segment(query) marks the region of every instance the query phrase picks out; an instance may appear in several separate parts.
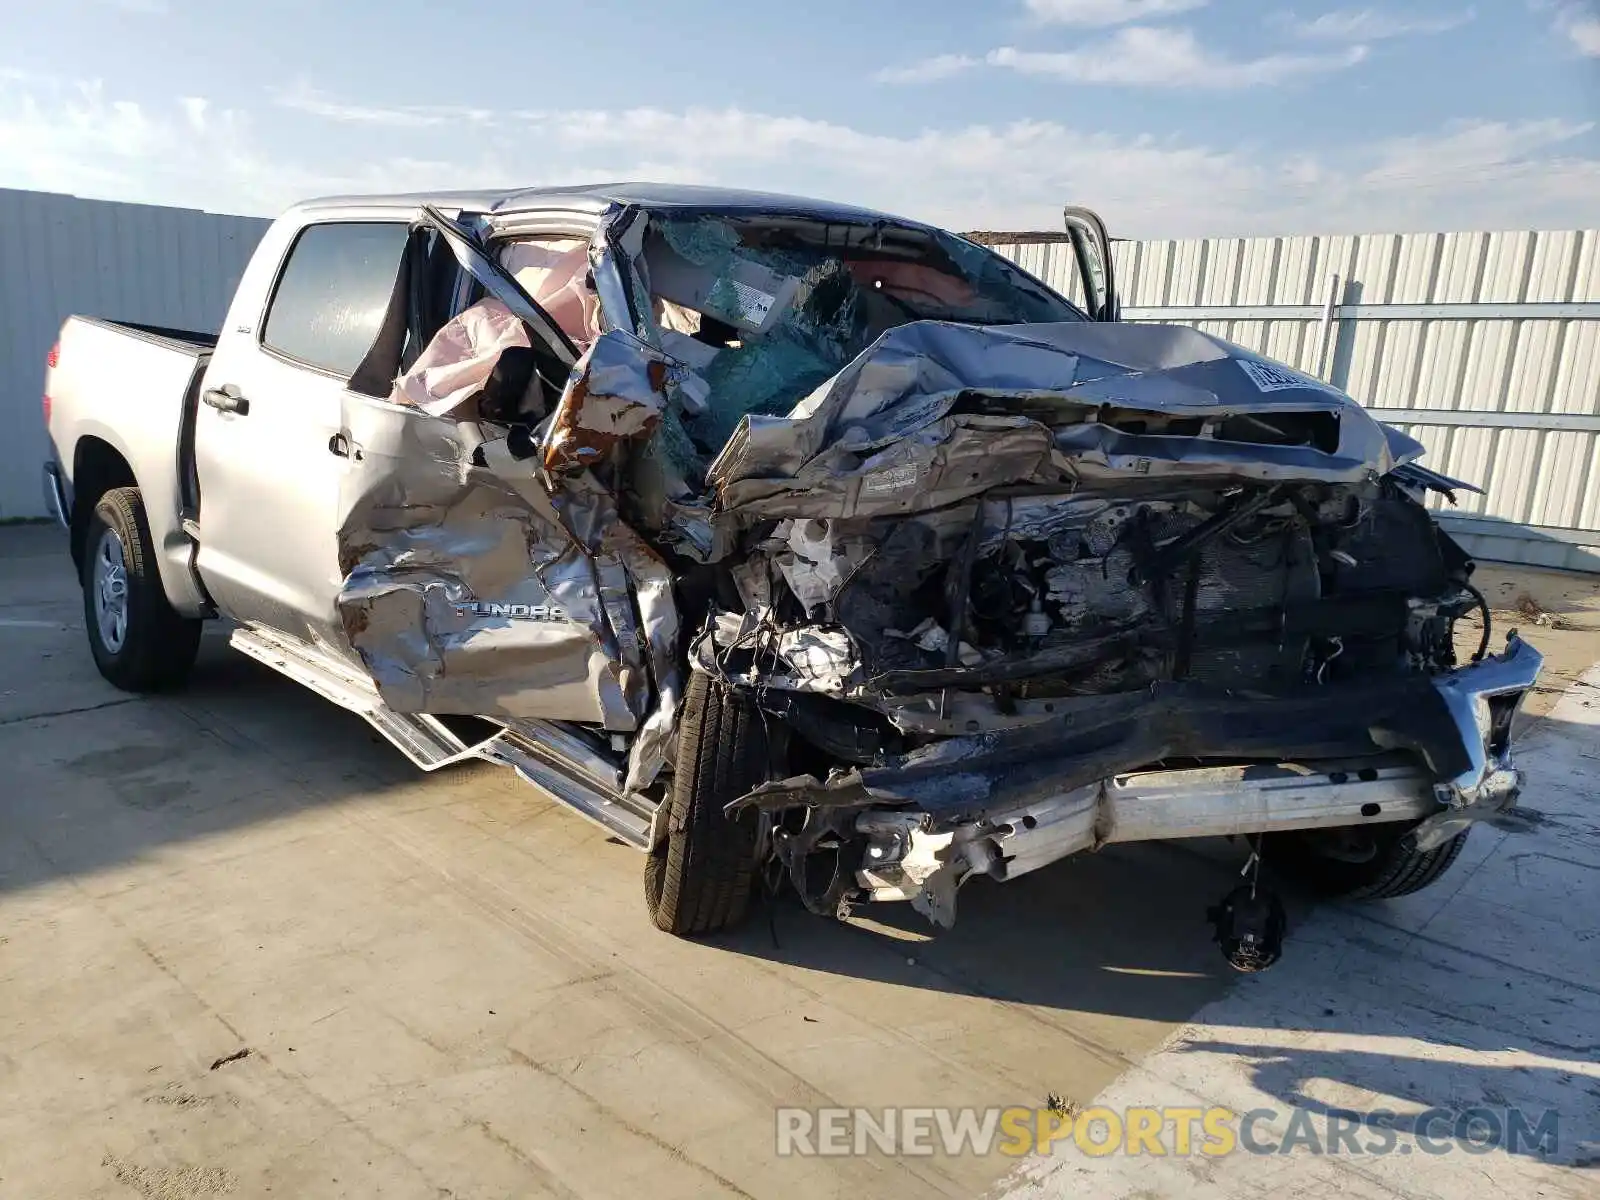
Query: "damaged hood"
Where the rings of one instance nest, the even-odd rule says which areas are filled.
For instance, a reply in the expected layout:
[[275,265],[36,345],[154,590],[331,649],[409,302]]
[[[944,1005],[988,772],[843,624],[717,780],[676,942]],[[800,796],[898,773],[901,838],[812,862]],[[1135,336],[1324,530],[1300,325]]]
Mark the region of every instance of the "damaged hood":
[[1354,482],[1387,472],[1421,454],[1422,445],[1374,420],[1356,401],[1326,383],[1199,331],[1180,326],[1085,323],[985,327],[923,320],[895,328],[783,416],[749,415],[743,420],[707,474],[723,510],[761,515],[870,516],[938,507],[1003,484],[1094,482],[1166,476],[1209,480]]

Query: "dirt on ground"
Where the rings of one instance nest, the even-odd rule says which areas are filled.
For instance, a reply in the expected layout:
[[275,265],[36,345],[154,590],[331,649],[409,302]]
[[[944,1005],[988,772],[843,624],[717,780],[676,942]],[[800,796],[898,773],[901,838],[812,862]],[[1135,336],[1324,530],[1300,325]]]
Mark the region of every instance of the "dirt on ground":
[[[1591,666],[1600,661],[1600,577],[1516,565],[1480,563],[1472,579],[1491,608],[1490,653],[1502,649],[1506,632],[1514,629],[1544,655],[1544,668],[1538,685],[1526,702],[1517,729],[1518,736],[1549,714],[1559,697]],[[1457,623],[1458,653],[1465,662],[1477,648],[1483,626],[1476,614]]]

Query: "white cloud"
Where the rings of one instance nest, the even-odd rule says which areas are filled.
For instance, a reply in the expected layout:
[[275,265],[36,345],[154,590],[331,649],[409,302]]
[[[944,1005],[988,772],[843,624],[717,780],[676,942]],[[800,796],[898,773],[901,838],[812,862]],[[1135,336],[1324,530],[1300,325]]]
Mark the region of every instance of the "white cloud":
[[1558,13],[1556,27],[1581,54],[1588,57],[1600,57],[1600,16],[1576,4],[1564,4]]
[[98,82],[63,87],[37,78],[9,76],[0,81],[0,95],[5,97],[0,116],[0,162],[6,166],[6,180],[11,186],[98,189],[118,183],[122,177],[117,165],[137,161],[143,155],[166,147],[138,104],[106,99]]
[[1581,54],[1590,57],[1600,57],[1600,17],[1574,18],[1566,23],[1563,30],[1569,39]]
[[1024,121],[887,135],[828,121],[724,109],[583,109],[493,113],[478,121],[391,127],[370,120],[378,112],[408,113],[320,98],[316,113],[300,107],[288,152],[266,153],[248,115],[191,97],[157,105],[131,103],[94,84],[62,84],[0,76],[0,185],[267,215],[310,195],[633,178],[688,181],[822,195],[927,219],[953,228],[1055,228],[1064,201],[1100,207],[1118,235],[1151,237],[1464,228],[1569,227],[1593,223],[1593,197],[1600,192],[1600,160],[1577,150],[1592,127],[1568,121],[1471,122],[1408,137],[1282,155],[1256,147],[1095,133],[1078,121]]
[[0,73],[0,186],[62,192],[97,198],[174,205],[256,215],[271,214],[299,198],[339,191],[387,190],[397,178],[432,182],[450,178],[442,162],[433,165],[440,174],[428,174],[428,166],[404,158],[375,162],[358,143],[341,147],[331,163],[318,164],[267,154],[258,148],[249,116],[237,110],[215,108],[203,97],[181,97],[165,106],[152,106],[110,96],[100,81],[73,81],[22,72]]
[[1573,122],[1559,118],[1514,122],[1458,122],[1429,137],[1397,137],[1380,142],[1376,163],[1360,177],[1367,184],[1412,183],[1424,175],[1432,186],[1447,187],[1466,182],[1468,177],[1486,164],[1497,164],[1499,169],[1521,171],[1538,165],[1539,153],[1572,142],[1595,129],[1595,122]]
[[1367,47],[1358,45],[1324,53],[1297,54],[1281,53],[1246,59],[1234,59],[1208,49],[1187,29],[1136,26],[1120,30],[1108,40],[1070,51],[1035,51],[1004,47],[989,52],[987,63],[1027,74],[1047,76],[1069,82],[1173,88],[1232,89],[1284,83],[1354,66],[1366,58]]
[[873,78],[876,82],[895,84],[918,84],[943,80],[965,72],[982,64],[982,59],[966,55],[952,54],[942,54],[917,61],[909,66],[885,68],[875,72]]
[[1032,16],[1042,22],[1067,25],[1100,27],[1124,24],[1135,21],[1169,16],[1205,7],[1210,0],[1025,0],[1026,7]]
[[1412,35],[1440,34],[1462,27],[1475,19],[1477,10],[1470,7],[1461,10],[1438,13],[1420,13],[1370,8],[1334,10],[1308,20],[1286,13],[1280,19],[1299,36],[1312,39],[1348,41],[1370,41]]
[[1379,144],[1365,169],[1340,187],[1355,204],[1371,207],[1381,203],[1398,228],[1421,229],[1440,205],[1447,205],[1456,228],[1593,228],[1594,198],[1600,194],[1600,160],[1568,152],[1569,144],[1595,130],[1596,124],[1549,119],[1512,122],[1487,121],[1457,122],[1430,136],[1395,137]]
[[1586,57],[1600,57],[1600,12],[1596,8],[1595,0],[1527,0],[1528,7],[1535,12],[1551,14],[1553,31],[1572,46],[1578,53]]
[[350,123],[401,128],[434,127],[464,123],[483,123],[495,115],[489,110],[454,106],[419,105],[378,106],[358,105],[340,102],[302,82],[274,92],[274,102],[281,107],[319,117]]

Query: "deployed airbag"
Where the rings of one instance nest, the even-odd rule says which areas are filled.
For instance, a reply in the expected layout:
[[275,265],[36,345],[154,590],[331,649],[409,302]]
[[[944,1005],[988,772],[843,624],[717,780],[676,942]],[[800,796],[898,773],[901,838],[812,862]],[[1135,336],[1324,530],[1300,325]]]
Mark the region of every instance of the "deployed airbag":
[[464,310],[441,328],[409,370],[397,380],[392,398],[395,402],[408,404],[436,417],[461,415],[466,403],[482,391],[502,350],[511,347],[529,347],[531,343],[520,319],[498,300],[488,297]]

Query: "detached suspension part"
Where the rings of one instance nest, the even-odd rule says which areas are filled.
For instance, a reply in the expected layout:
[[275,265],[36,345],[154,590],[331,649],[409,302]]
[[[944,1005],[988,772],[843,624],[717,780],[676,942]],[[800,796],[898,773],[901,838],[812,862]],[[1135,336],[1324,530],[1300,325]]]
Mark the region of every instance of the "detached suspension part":
[[807,815],[807,827],[799,832],[778,828],[773,831],[772,844],[775,858],[808,911],[820,916],[845,920],[861,891],[856,876],[865,854],[866,838],[840,831],[829,823],[817,826],[826,819],[814,811]]
[[1262,837],[1258,834],[1250,837],[1251,853],[1240,874],[1248,877],[1247,881],[1225,895],[1217,905],[1207,910],[1207,919],[1215,926],[1215,938],[1230,966],[1239,972],[1252,973],[1266,970],[1280,959],[1287,928],[1286,910],[1277,894],[1259,885]]

